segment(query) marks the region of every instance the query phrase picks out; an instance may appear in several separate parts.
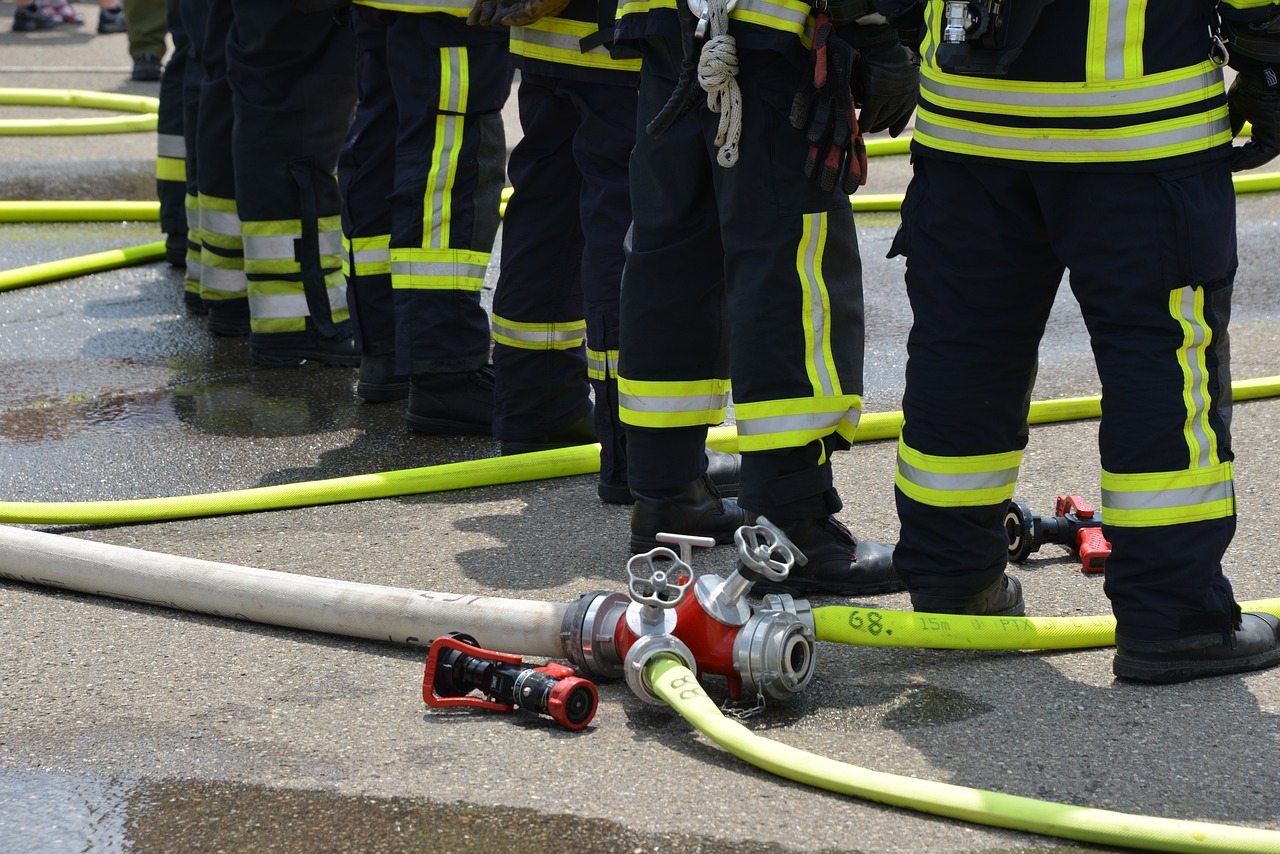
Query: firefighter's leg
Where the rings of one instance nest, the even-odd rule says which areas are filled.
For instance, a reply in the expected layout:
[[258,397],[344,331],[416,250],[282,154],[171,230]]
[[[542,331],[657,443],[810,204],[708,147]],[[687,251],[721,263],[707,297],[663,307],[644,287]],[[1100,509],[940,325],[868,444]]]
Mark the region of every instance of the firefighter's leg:
[[1173,682],[1280,665],[1280,623],[1270,614],[1241,614],[1221,563],[1237,522],[1229,426],[1230,388],[1227,327],[1235,267],[1235,198],[1227,165],[1220,161],[1191,172],[1096,177],[1092,183],[1053,181],[1050,190],[1061,197],[1064,211],[1078,212],[1059,227],[1072,269],[1072,284],[1088,322],[1103,389],[1103,418],[1099,434],[1102,463],[1102,519],[1113,550],[1107,560],[1105,586],[1117,622],[1114,672],[1120,677],[1153,682]]
[[217,335],[235,337],[247,335],[249,331],[248,291],[244,267],[244,247],[236,199],[236,179],[232,154],[233,112],[231,91],[228,79],[225,48],[233,23],[232,7],[225,3],[207,3],[200,55],[203,72],[197,105],[196,140],[198,230],[200,257],[198,268],[200,297],[208,313],[208,330]]
[[489,320],[479,298],[498,225],[506,152],[501,110],[512,86],[505,33],[470,27],[461,19],[447,16],[398,13],[389,27],[388,60],[400,121],[396,153],[396,188],[390,199],[392,218],[390,253],[396,317],[396,356],[412,375],[405,422],[417,433],[491,433],[493,381],[488,362],[490,337]]
[[394,310],[389,249],[391,214],[387,201],[394,187],[394,161],[398,116],[387,65],[388,23],[394,13],[355,4],[349,11],[357,45],[356,66],[358,99],[355,117],[338,158],[338,176],[342,207],[344,270],[347,281],[347,295],[356,346],[361,355],[357,394],[368,403],[404,400],[409,390],[408,366],[396,366]]
[[[576,86],[581,118],[573,143],[576,163],[583,180],[580,208],[585,244],[582,270],[587,326],[588,377],[595,397],[594,427],[601,449],[598,495],[609,503],[630,503],[632,499],[627,479],[627,458],[619,408],[618,381],[619,290],[625,258],[624,240],[632,218],[627,165],[635,140],[637,107],[635,90],[630,87],[606,85]],[[723,495],[736,494],[736,476],[731,490],[718,481]]]
[[206,314],[206,309],[200,293],[201,269],[201,252],[198,174],[199,116],[200,91],[204,80],[203,58],[203,42],[207,26],[208,8],[206,0],[177,0],[177,12],[188,46],[181,80],[182,117],[185,166],[184,200],[186,245],[184,288],[184,306],[193,314]]
[[228,72],[236,120],[232,144],[236,175],[236,197],[243,235],[251,321],[250,350],[255,362],[268,366],[298,365],[304,360],[353,366],[359,363],[352,343],[341,257],[340,199],[334,175],[337,157],[355,105],[354,38],[349,28],[335,21],[334,7],[299,13],[291,0],[232,0],[235,18],[227,47]]
[[157,131],[157,162],[156,167],[157,195],[160,205],[160,229],[166,236],[166,259],[172,266],[183,267],[186,263],[187,231],[185,202],[186,188],[186,153],[183,132],[183,93],[185,69],[190,46],[186,30],[183,26],[178,0],[166,0],[167,28],[172,37],[174,48],[160,85]]
[[[848,447],[861,409],[863,342],[862,274],[851,207],[846,196],[823,191],[804,176],[803,166],[810,144],[788,121],[789,107],[801,74],[781,55],[760,51],[741,57],[739,76],[744,102],[738,164],[713,170],[724,244],[734,403],[742,459],[740,505],[749,512],[766,516],[786,532],[809,559],[783,586],[766,585],[765,590],[798,594],[867,594],[901,589],[886,545],[859,541],[833,517],[842,505],[832,482],[831,453]],[[705,114],[709,136],[719,117]]]
[[523,74],[517,93],[523,135],[509,157],[508,174],[513,190],[503,217],[501,266],[494,296],[492,325],[495,384],[493,435],[502,441],[502,453],[509,454],[594,442],[586,360],[582,281],[584,241],[579,219],[582,179],[573,158],[573,140],[580,119],[563,81],[540,74]]
[[682,53],[678,39],[653,37],[644,44],[638,103],[638,128],[630,172],[633,218],[621,288],[619,352],[620,419],[625,426],[629,483],[636,500],[631,523],[632,550],[648,548],[659,530],[711,536],[726,542],[745,519],[733,499],[722,499],[702,477],[706,465],[704,451],[707,427],[724,421],[729,397],[727,329],[724,324],[724,256],[711,173],[715,167],[698,111],[693,111],[656,138],[645,133],[644,125],[662,109],[674,87]]
[[1039,344],[1063,270],[1052,249],[1040,213],[1041,204],[1023,170],[1009,167],[945,162],[918,157],[902,211],[903,224],[893,250],[907,256],[906,281],[914,318],[908,342],[908,360],[895,491],[901,528],[894,559],[918,610],[954,613],[1022,613],[1021,595],[1016,584],[1004,580],[1009,541],[1003,523],[1027,439],[1027,418]]

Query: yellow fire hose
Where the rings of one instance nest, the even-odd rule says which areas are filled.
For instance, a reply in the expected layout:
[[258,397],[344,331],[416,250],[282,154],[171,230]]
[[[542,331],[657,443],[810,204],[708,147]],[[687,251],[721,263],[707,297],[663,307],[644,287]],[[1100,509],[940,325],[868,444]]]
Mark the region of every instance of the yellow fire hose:
[[[824,606],[813,609],[817,640],[861,646],[978,650],[1020,650],[1075,649],[1110,646],[1115,643],[1115,619],[1111,616],[1047,617],[1004,617],[939,614],[841,606]],[[1239,603],[1242,610],[1280,615],[1280,597]]]
[[706,737],[739,758],[770,773],[811,786],[872,801],[974,823],[1087,842],[1160,851],[1280,854],[1280,832],[1214,823],[1159,818],[1070,805],[874,771],[810,753],[757,735],[738,722],[726,718],[700,687],[693,673],[677,661],[656,657],[645,672],[656,693]]
[[0,105],[51,106],[123,111],[140,115],[79,118],[12,119],[0,120],[0,135],[59,135],[117,133],[154,131],[158,123],[159,100],[155,97],[79,90],[0,88]]
[[[560,449],[379,473],[196,495],[87,502],[0,502],[0,522],[18,524],[119,524],[190,518],[348,502],[595,473],[599,470],[599,445],[592,444]],[[1101,410],[1101,396],[1032,402],[1028,422],[1035,424],[1097,417]],[[897,437],[903,422],[901,411],[863,415],[853,440],[858,442]],[[1280,395],[1280,375],[1232,383],[1233,399],[1239,401]],[[736,427],[727,426],[710,429],[707,445],[723,452],[737,452]]]

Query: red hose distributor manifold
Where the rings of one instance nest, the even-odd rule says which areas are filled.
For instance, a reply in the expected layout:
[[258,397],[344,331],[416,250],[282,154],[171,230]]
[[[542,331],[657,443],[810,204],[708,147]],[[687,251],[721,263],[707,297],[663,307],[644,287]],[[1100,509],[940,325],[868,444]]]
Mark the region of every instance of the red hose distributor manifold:
[[816,635],[809,602],[786,595],[767,595],[756,608],[746,601],[752,585],[761,578],[782,580],[804,556],[775,526],[761,516],[755,525],[741,527],[735,534],[739,560],[727,579],[710,573],[695,579],[691,566],[692,547],[715,545],[712,539],[662,533],[657,540],[678,546],[680,554],[663,545],[628,560],[628,595],[596,593],[583,598],[566,619],[562,638],[568,655],[581,670],[603,676],[624,675],[633,692],[650,703],[663,704],[646,680],[646,665],[658,655],[672,656],[700,676],[713,673],[727,678],[730,700],[762,707],[766,698],[784,699],[802,690],[812,678]]

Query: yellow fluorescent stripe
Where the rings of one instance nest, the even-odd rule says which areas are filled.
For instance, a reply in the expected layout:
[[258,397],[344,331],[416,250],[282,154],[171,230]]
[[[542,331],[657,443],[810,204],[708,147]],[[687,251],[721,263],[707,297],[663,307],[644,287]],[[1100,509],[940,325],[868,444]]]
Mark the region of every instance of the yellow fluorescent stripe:
[[[752,452],[774,450],[788,448],[803,448],[835,432],[850,441],[857,426],[843,418],[834,429],[812,430],[798,430],[748,435],[740,433],[738,439],[740,452]],[[825,450],[820,456],[819,462],[825,462]]]
[[632,380],[625,377],[619,377],[619,386],[621,393],[642,397],[691,397],[729,394],[731,386],[729,379],[716,379],[681,381],[658,381]]
[[1147,0],[1129,0],[1127,20],[1125,24],[1126,39],[1124,50],[1124,76],[1129,79],[1142,77],[1144,68],[1142,50],[1145,39],[1145,19],[1148,5]]
[[[1188,287],[1172,291],[1170,295],[1170,313],[1183,329],[1183,343],[1178,351],[1177,356],[1184,378],[1183,398],[1186,415],[1184,434],[1189,453],[1189,464],[1191,468],[1217,465],[1219,461],[1217,437],[1210,424],[1210,413],[1214,404],[1209,391],[1209,371],[1206,355],[1212,344],[1212,333],[1204,314],[1205,293],[1203,288]],[[1190,296],[1190,318],[1185,307]]]
[[969,490],[942,490],[923,487],[909,480],[900,471],[895,474],[895,484],[905,496],[919,503],[936,507],[965,507],[988,506],[999,504],[1010,499],[1014,495],[1015,484],[1011,483],[1006,486]]
[[1106,80],[1106,56],[1108,32],[1110,0],[1090,0],[1086,47],[1085,74],[1087,81]]
[[970,456],[941,456],[922,453],[899,441],[899,457],[912,466],[933,473],[944,475],[955,474],[978,474],[1002,471],[1019,468],[1022,458],[1022,452],[1017,450],[994,454]]
[[[1024,116],[1073,117],[1118,116],[1153,112],[1211,99],[1225,92],[1221,73],[1209,60],[1196,65],[1153,74],[1140,78],[1081,82],[1031,81],[973,78],[947,74],[933,67],[922,67],[923,89],[929,101],[950,109]],[[1153,97],[1158,90],[1171,93]],[[1186,86],[1187,81],[1202,81]]]

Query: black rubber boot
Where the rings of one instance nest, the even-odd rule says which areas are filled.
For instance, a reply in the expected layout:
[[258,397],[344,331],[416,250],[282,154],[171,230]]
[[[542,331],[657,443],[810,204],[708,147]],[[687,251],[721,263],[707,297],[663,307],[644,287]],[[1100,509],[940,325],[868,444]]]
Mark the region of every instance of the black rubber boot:
[[[705,452],[707,460],[706,474],[710,477],[722,498],[737,497],[739,490],[741,459],[740,455],[720,452],[708,448]],[[607,481],[600,479],[598,486],[598,495],[604,503],[622,505],[632,504],[635,500],[626,481]]]
[[447,434],[492,435],[494,378],[492,366],[487,365],[477,370],[468,372],[416,374],[411,377],[405,418],[408,428],[415,432],[434,435]]
[[836,518],[828,516],[813,519],[772,521],[808,559],[804,565],[795,564],[787,579],[778,582],[767,580],[756,581],[752,589],[753,594],[785,593],[802,598],[816,595],[849,596],[871,595],[901,591],[905,586],[892,563],[893,548],[883,543],[859,540]]
[[274,336],[270,334],[257,335],[251,333],[249,342],[250,356],[254,363],[262,367],[298,367],[309,360],[333,367],[357,367],[361,361],[351,337],[326,338],[314,333],[309,340],[300,340],[291,333],[285,333],[288,341],[277,344],[271,340]]
[[964,597],[947,597],[911,592],[911,601],[914,610],[920,612],[984,616],[1024,616],[1025,608],[1021,585],[1017,578],[1004,574],[987,589],[976,595]]
[[232,298],[223,300],[202,300],[207,314],[206,324],[210,333],[222,337],[244,337],[251,333],[251,324],[247,298]]
[[706,474],[680,488],[656,490],[632,490],[635,496],[631,520],[631,549],[633,553],[645,552],[661,544],[655,539],[659,532],[710,537],[720,544],[731,542],[737,529],[748,522],[745,513],[738,506],[735,500],[722,498],[710,477]]
[[1113,660],[1113,673],[1122,679],[1163,684],[1183,682],[1200,678],[1263,669],[1280,664],[1280,618],[1268,613],[1245,612],[1234,631],[1225,636],[1218,633],[1204,634],[1167,641],[1141,641],[1127,639],[1118,634],[1116,638],[1117,650]]
[[406,374],[397,374],[395,368],[395,359],[393,355],[366,355],[361,356],[359,375],[357,386],[357,395],[363,400],[370,403],[394,402],[404,400],[410,395],[410,377]]
[[564,448],[596,443],[597,439],[594,427],[594,414],[589,410],[582,418],[565,427],[527,440],[515,441],[502,441],[500,447],[501,456],[512,455]]

